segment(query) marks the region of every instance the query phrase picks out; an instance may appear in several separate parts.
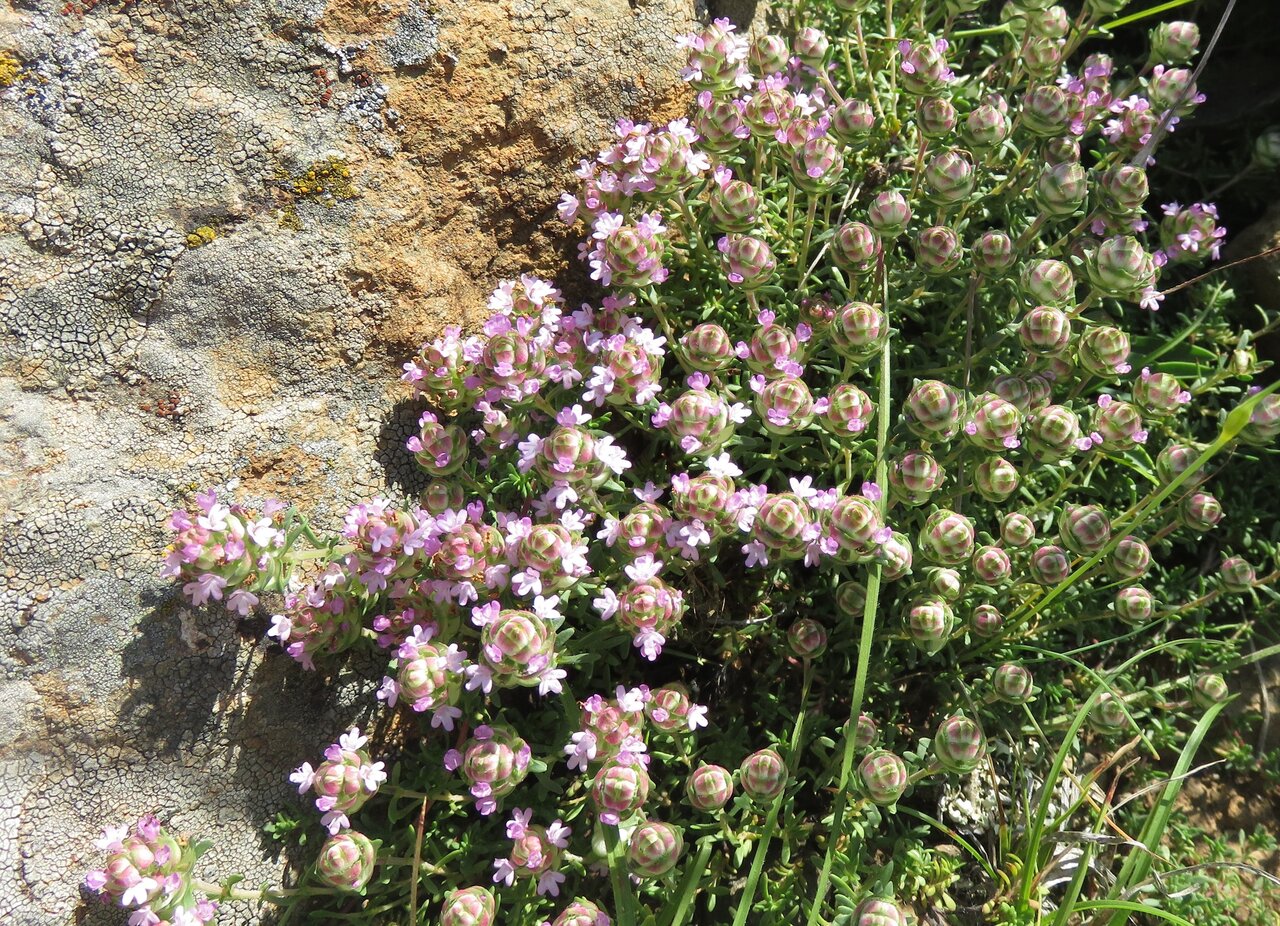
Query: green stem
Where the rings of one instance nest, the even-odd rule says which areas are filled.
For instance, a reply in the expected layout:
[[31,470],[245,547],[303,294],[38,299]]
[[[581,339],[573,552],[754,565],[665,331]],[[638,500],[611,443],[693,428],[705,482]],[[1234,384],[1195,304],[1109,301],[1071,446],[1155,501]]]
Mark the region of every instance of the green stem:
[[[882,567],[876,563],[869,570],[858,657],[851,697],[850,716],[844,728],[841,767],[826,850],[806,926],[816,926],[829,889],[836,845],[839,839],[847,803],[847,791],[853,767],[857,719],[861,713],[874,638],[881,583]],[[887,456],[890,402],[890,338],[886,338],[881,350],[879,378],[880,384],[877,418],[876,478],[883,492],[879,504],[881,515],[885,513],[888,494]],[[883,306],[888,307],[888,284],[881,255],[879,266]]]
[[603,824],[608,864],[611,882],[617,926],[636,926],[635,907],[636,901],[630,886],[625,868],[624,845],[618,837],[618,828],[613,825]]

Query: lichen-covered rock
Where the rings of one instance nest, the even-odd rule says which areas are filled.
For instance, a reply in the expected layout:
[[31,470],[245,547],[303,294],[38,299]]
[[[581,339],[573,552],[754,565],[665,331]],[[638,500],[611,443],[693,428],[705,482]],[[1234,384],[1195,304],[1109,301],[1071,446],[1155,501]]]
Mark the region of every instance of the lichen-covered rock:
[[[157,578],[167,512],[201,486],[222,485],[251,500],[274,496],[302,502],[325,524],[358,498],[417,486],[403,443],[416,416],[395,384],[401,361],[445,322],[474,320],[497,280],[526,268],[554,274],[569,251],[548,218],[576,160],[599,147],[616,117],[673,118],[685,108],[672,37],[691,26],[693,0],[436,0],[175,0],[166,4],[43,0],[0,9],[0,49],[9,65],[0,95],[0,576],[0,613],[9,621],[0,660],[0,703],[9,721],[0,735],[0,920],[20,926],[69,922],[101,827],[156,810],[181,830],[218,837],[209,868],[246,871],[252,882],[275,881],[283,864],[260,829],[278,810],[299,808],[287,772],[373,708],[372,690],[354,670],[335,683],[304,672],[261,643],[262,624],[183,608],[171,583]],[[121,912],[90,903],[84,923],[122,923]],[[219,922],[258,922],[254,910],[229,906]]]

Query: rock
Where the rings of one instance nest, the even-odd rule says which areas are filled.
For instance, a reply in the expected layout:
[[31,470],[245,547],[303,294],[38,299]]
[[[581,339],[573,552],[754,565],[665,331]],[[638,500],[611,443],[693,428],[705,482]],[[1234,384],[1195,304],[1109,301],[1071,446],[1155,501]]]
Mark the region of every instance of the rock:
[[[322,526],[333,526],[352,501],[416,484],[401,432],[399,365],[446,322],[475,322],[496,282],[526,269],[554,275],[571,252],[567,232],[549,222],[574,165],[605,141],[617,117],[672,119],[688,105],[672,37],[692,28],[693,0],[505,0],[501,3],[321,0],[183,0],[163,5],[44,1],[0,9],[0,46],[18,62],[15,80],[0,89],[0,411],[0,609],[10,626],[0,663],[0,701],[11,724],[0,741],[0,920],[19,926],[66,923],[78,909],[85,923],[122,924],[121,912],[82,900],[77,884],[99,855],[91,843],[103,826],[155,811],[193,834],[215,838],[209,872],[244,871],[251,883],[276,882],[286,861],[260,830],[280,809],[308,814],[286,777],[347,725],[373,715],[372,687],[356,672],[338,689],[263,645],[261,619],[237,624],[217,609],[189,611],[158,572],[168,511],[209,485],[254,501],[273,495],[301,503]],[[219,923],[258,922],[255,910],[230,904]]]

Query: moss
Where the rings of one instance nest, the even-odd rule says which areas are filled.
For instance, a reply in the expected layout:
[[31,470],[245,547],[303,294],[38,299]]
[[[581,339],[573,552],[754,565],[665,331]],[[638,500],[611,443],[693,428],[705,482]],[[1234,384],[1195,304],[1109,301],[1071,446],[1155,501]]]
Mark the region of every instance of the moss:
[[351,171],[345,160],[337,157],[331,157],[313,163],[300,175],[291,179],[290,187],[295,197],[333,207],[337,202],[353,199],[359,195],[351,181]]
[[4,51],[0,51],[0,87],[8,87],[17,83],[22,78],[22,68],[18,60],[11,53]]

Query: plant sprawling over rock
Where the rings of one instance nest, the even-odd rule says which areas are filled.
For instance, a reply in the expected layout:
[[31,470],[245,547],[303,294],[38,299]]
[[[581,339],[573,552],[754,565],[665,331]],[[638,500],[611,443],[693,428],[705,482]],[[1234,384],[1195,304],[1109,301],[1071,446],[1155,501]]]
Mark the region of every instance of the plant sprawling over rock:
[[[1245,603],[1278,576],[1266,541],[1216,555],[1208,578],[1186,556],[1224,519],[1251,517],[1219,501],[1222,461],[1268,454],[1280,430],[1280,396],[1248,385],[1259,366],[1243,336],[1221,322],[1226,288],[1192,290],[1196,315],[1172,329],[1158,312],[1174,282],[1216,258],[1225,232],[1211,203],[1152,203],[1147,172],[1161,139],[1202,102],[1189,67],[1200,41],[1196,25],[1171,21],[1152,29],[1150,59],[1133,72],[1079,46],[1123,1],[1089,0],[1072,13],[1044,0],[1008,3],[995,26],[975,22],[977,3],[832,1],[782,35],[745,36],[721,19],[686,38],[692,113],[665,125],[619,122],[613,143],[582,165],[558,212],[583,237],[578,254],[603,292],[574,307],[551,282],[528,275],[497,286],[481,330],[446,329],[403,368],[424,410],[407,448],[430,480],[417,498],[360,503],[331,538],[277,501],[253,507],[206,493],[170,520],[175,537],[164,568],[194,605],[217,602],[242,616],[282,599],[268,632],[305,669],[322,668],[357,646],[381,653],[387,668],[369,693],[399,717],[397,738],[373,741],[354,728],[291,777],[328,833],[313,872],[292,891],[253,891],[194,878],[199,853],[152,818],[103,836],[107,861],[87,885],[134,909],[130,923],[210,923],[218,899],[260,898],[360,922],[468,924],[907,923],[931,913],[990,923],[1070,922],[1076,904],[1133,901],[1157,862],[1132,840],[1109,840],[1110,800],[1095,784],[1126,750],[1188,762],[1231,693],[1222,676],[1249,630],[1204,621],[1223,598]],[[1128,831],[1155,851],[1164,826],[1158,808]]]

